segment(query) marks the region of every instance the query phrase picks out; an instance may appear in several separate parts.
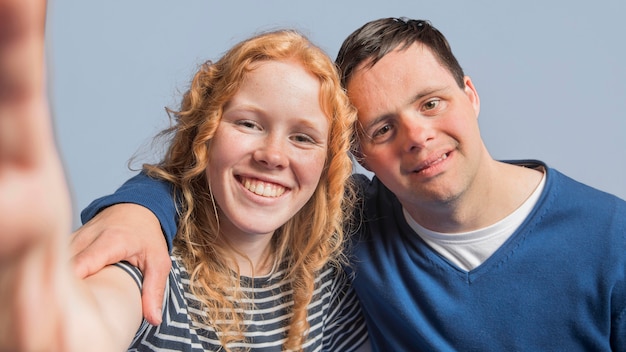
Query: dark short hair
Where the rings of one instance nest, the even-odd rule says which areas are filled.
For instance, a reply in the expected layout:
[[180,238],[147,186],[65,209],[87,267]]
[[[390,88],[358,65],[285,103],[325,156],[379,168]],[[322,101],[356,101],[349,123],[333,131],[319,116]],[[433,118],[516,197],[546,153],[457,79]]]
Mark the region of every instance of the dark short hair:
[[448,42],[444,35],[427,20],[416,20],[403,17],[397,18],[389,17],[368,22],[348,36],[343,43],[335,61],[341,72],[341,84],[346,87],[357,66],[363,62],[368,61],[365,67],[370,68],[387,54],[397,48],[403,50],[415,43],[421,43],[430,49],[440,63],[447,68],[453,76],[459,87],[464,88],[464,72],[452,52]]

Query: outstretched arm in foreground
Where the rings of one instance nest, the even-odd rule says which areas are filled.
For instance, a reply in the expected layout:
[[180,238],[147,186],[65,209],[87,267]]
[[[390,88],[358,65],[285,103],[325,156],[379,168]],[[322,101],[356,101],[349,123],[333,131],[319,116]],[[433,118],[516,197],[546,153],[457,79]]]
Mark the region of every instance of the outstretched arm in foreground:
[[139,291],[130,277],[119,268],[110,267],[84,281],[76,279],[68,264],[67,237],[71,222],[70,201],[61,164],[54,142],[50,114],[45,93],[44,54],[44,35],[46,4],[43,0],[0,0],[0,350],[7,351],[35,350],[57,350],[61,351],[101,349],[105,351],[126,349],[141,320]]

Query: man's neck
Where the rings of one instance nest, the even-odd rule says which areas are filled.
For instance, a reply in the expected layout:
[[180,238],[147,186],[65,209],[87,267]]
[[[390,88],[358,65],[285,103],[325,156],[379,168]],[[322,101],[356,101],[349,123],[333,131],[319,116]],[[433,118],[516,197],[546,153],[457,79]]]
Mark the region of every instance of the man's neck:
[[444,202],[431,202],[424,204],[402,204],[413,219],[422,226],[433,231],[445,233],[456,233],[472,231],[489,226],[501,220],[516,210],[532,193],[540,183],[542,176],[542,171],[495,161],[487,173],[476,179],[472,187],[455,199]]

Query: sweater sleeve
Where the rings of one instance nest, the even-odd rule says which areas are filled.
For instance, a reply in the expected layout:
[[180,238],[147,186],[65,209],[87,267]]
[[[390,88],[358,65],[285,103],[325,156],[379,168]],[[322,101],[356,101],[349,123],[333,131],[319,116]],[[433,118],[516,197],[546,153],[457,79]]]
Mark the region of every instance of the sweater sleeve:
[[172,247],[172,242],[177,230],[177,226],[178,216],[174,202],[172,185],[165,181],[152,178],[142,172],[128,180],[112,194],[96,199],[85,208],[81,213],[81,220],[83,224],[95,217],[99,212],[109,206],[121,203],[134,203],[145,207],[152,211],[159,220],[163,232],[165,236],[170,251]]

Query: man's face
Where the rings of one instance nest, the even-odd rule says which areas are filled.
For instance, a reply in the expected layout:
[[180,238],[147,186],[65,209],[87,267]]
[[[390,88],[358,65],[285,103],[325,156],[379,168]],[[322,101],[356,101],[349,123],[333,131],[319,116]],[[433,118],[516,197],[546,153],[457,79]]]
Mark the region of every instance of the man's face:
[[470,79],[465,77],[465,88],[460,88],[449,71],[439,63],[429,49],[420,44],[414,44],[406,49],[389,53],[371,68],[358,67],[347,87],[348,95],[358,111],[358,118],[363,130],[361,137],[361,149],[364,159],[364,166],[373,172],[399,199],[412,215],[420,207],[429,207],[459,199],[472,184],[486,153],[478,128],[479,98]]

